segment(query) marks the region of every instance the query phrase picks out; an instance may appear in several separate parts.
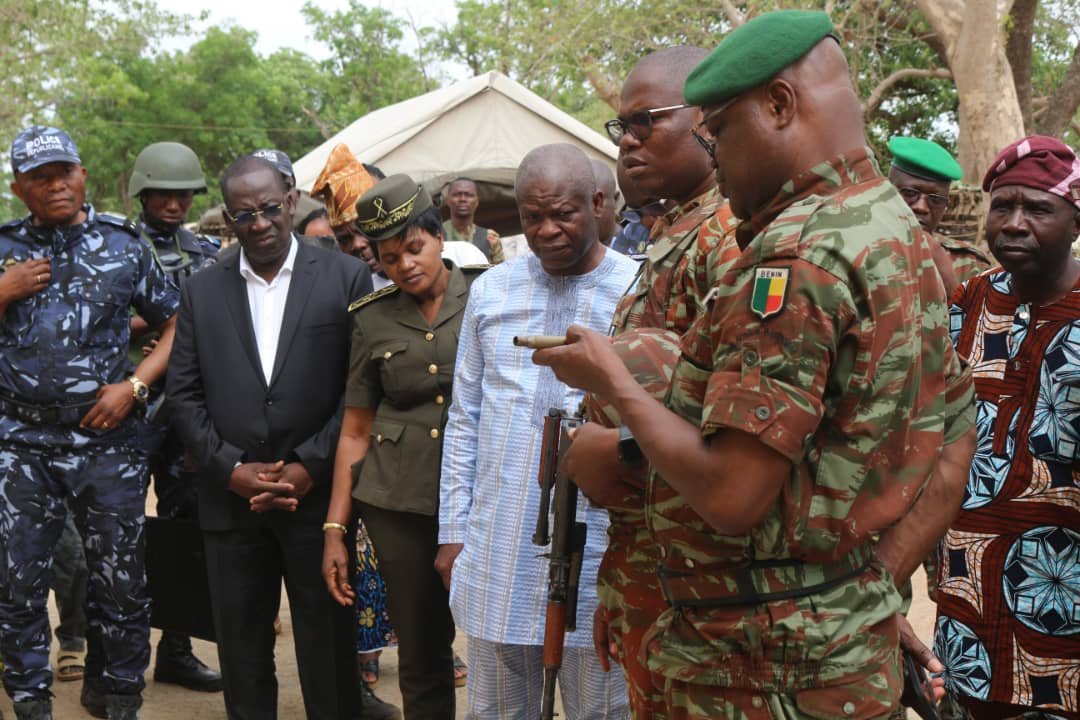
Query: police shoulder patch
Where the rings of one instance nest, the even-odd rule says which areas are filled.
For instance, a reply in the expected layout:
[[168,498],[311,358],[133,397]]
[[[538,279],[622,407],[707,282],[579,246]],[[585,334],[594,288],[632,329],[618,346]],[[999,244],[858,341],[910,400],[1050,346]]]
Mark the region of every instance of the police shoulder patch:
[[390,285],[377,291],[372,292],[352,302],[348,308],[348,312],[352,313],[373,302],[380,299],[397,293],[401,289],[396,285]]
[[128,219],[103,213],[99,213],[95,216],[97,221],[106,224],[123,229],[135,237],[140,237],[140,232],[138,227],[135,223]]
[[789,282],[790,267],[760,267],[755,269],[752,293],[750,302],[751,310],[762,319],[779,314],[783,309]]

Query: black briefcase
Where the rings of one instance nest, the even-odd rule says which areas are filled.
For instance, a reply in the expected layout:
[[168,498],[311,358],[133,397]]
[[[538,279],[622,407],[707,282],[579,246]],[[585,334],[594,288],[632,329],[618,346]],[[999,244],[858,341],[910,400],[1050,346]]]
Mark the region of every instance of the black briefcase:
[[201,530],[195,522],[147,516],[145,529],[146,545],[146,566],[148,593],[151,599],[151,626],[157,628],[216,642],[206,566],[206,559]]

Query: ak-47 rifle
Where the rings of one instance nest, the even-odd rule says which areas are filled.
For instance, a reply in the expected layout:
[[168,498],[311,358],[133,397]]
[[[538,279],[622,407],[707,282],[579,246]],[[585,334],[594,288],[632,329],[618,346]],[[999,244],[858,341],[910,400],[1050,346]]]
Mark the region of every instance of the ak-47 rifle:
[[[547,546],[550,542],[548,591],[543,650],[544,679],[541,720],[551,720],[554,716],[555,682],[562,660],[566,632],[575,631],[579,583],[588,526],[577,521],[578,487],[560,471],[561,460],[571,443],[567,432],[581,423],[580,418],[568,416],[562,409],[551,408],[545,419],[542,442],[539,478],[541,493],[536,529],[532,541],[537,546]],[[553,532],[549,533],[549,511],[552,515]]]

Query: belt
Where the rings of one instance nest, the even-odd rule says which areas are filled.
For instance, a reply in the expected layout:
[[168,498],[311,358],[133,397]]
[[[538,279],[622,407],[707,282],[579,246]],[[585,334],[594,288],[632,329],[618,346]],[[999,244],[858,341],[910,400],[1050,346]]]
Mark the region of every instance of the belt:
[[847,555],[832,563],[808,563],[794,559],[752,561],[743,565],[718,568],[698,568],[695,573],[676,570],[661,565],[658,571],[661,587],[666,600],[672,608],[687,607],[715,608],[749,606],[819,594],[860,575],[868,569],[874,559],[873,548],[869,543],[856,548]]
[[9,416],[29,424],[42,425],[77,425],[86,414],[96,403],[96,398],[72,404],[40,405],[19,400],[7,393],[0,391],[0,414]]

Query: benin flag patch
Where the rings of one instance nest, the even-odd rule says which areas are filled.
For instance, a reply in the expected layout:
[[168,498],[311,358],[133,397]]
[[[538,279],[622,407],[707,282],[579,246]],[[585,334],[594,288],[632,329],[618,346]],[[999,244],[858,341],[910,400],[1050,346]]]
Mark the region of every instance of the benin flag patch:
[[754,285],[751,300],[751,308],[760,318],[765,319],[782,311],[787,291],[790,268],[757,268],[755,272]]

